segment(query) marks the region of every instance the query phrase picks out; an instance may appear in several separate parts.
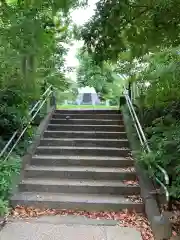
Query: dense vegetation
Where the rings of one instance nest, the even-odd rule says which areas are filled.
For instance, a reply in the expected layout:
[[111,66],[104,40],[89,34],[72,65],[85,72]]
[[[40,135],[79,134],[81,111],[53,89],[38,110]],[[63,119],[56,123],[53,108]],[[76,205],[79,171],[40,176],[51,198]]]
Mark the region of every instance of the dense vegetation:
[[78,4],[78,1],[55,1],[51,2],[47,1],[40,1],[36,2],[32,1],[1,1],[0,29],[1,33],[0,41],[1,45],[0,52],[1,57],[0,76],[0,97],[2,106],[1,110],[1,119],[0,126],[1,132],[8,131],[10,135],[16,129],[21,126],[22,122],[27,116],[28,112],[27,110],[34,101],[38,99],[44,88],[44,85],[52,84],[57,88],[64,89],[68,87],[68,83],[63,72],[64,59],[63,57],[66,52],[63,43],[67,43],[71,37],[72,33],[71,28],[68,28],[70,22],[67,16],[68,10]]
[[94,17],[82,28],[82,34],[87,50],[93,57],[97,64],[101,64],[107,61],[116,64],[116,72],[126,75],[131,83],[136,85],[139,93],[136,99],[137,111],[147,135],[152,151],[150,155],[142,155],[140,162],[148,171],[150,163],[153,167],[153,173],[162,177],[159,171],[155,168],[155,163],[159,163],[168,172],[171,182],[169,189],[171,196],[175,198],[180,198],[180,149],[179,145],[180,141],[180,76],[179,54],[180,40],[180,2],[177,0],[138,0],[134,1],[130,0],[115,0],[105,1],[101,0],[97,3],[97,7]]
[[[24,124],[28,122],[29,116],[29,110],[44,91],[47,86],[51,84],[56,89],[64,90],[68,88],[69,84],[69,80],[65,78],[64,69],[64,56],[66,53],[65,45],[71,40],[73,33],[73,27],[69,18],[69,10],[79,6],[84,5],[86,1],[77,0],[49,1],[9,0],[0,0],[0,56],[1,60],[0,69],[0,133],[1,137],[0,142],[0,151],[2,149],[15,130],[22,128]],[[34,127],[29,127],[28,130],[20,143],[13,153],[8,161],[3,161],[5,156],[0,157],[0,214],[3,214],[7,209],[7,201],[9,192],[9,188],[13,180],[13,175],[20,169],[19,158],[24,152],[34,131]]]
[[[138,112],[142,123],[147,134],[153,152],[147,156],[143,156],[140,161],[147,169],[149,164],[159,163],[163,167],[165,168],[170,178],[171,184],[170,189],[171,196],[175,198],[180,198],[180,178],[178,177],[180,172],[180,152],[179,148],[180,140],[180,129],[179,131],[180,123],[180,96],[179,92],[180,88],[179,83],[179,72],[180,74],[178,48],[168,48],[170,49],[165,49],[159,53],[153,54],[148,58],[148,66],[137,76],[142,81],[137,81],[141,94],[138,100],[139,104]],[[142,87],[144,80],[151,84],[146,88]],[[156,168],[153,168],[157,175],[159,175]]]
[[[125,75],[128,80],[137,87],[139,94],[136,98],[137,111],[147,135],[153,152],[148,155],[142,155],[139,162],[148,170],[150,162],[153,167],[153,173],[159,174],[154,163],[158,163],[167,170],[171,180],[170,192],[172,197],[180,198],[180,149],[179,145],[180,141],[180,83],[179,79],[180,73],[179,56],[180,36],[180,0],[111,0],[107,1],[101,0],[97,4],[97,8],[94,16],[82,29],[80,34],[85,43],[84,48],[79,51],[78,56],[80,63],[77,76],[79,86],[92,85],[101,94],[101,98],[116,100],[121,92],[123,81],[117,74]],[[44,86],[51,84],[57,89],[65,90],[69,88],[69,83],[64,74],[64,56],[66,52],[64,44],[70,41],[74,33],[74,29],[69,18],[69,10],[83,4],[87,1],[69,0],[58,1],[0,0],[0,55],[1,59],[0,72],[0,131],[1,135],[0,144],[1,149],[16,129],[21,127],[28,119],[28,110],[43,92]],[[27,143],[32,136],[33,129],[31,127],[21,144],[21,148],[17,149],[8,162],[0,161],[0,214],[6,211],[9,188],[12,180],[11,175],[19,170],[19,154],[24,152],[24,143]],[[77,91],[73,87],[71,91],[72,99]]]
[[91,54],[86,51],[85,52],[83,48],[78,51],[77,57],[79,61],[79,66],[77,69],[77,83],[79,87],[88,86],[94,87],[96,91],[99,95],[102,101],[106,100],[110,100],[110,103],[114,105],[118,105],[119,97],[120,94],[122,89],[122,79],[118,77],[116,73],[115,72],[116,68],[115,64],[113,64],[110,62],[104,62],[100,65],[97,65]]

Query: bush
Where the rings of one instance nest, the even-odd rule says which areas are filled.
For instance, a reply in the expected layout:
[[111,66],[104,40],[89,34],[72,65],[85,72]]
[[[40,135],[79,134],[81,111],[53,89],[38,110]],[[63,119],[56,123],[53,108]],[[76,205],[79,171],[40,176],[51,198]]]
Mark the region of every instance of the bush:
[[11,137],[13,133],[23,125],[23,122],[27,122],[28,114],[28,105],[27,98],[24,97],[24,95],[21,90],[18,90],[12,87],[13,88],[9,89],[0,90],[0,104],[1,102],[0,109],[0,130],[2,138],[8,140],[10,136]]
[[[152,152],[148,154],[143,153],[139,159],[139,163],[150,173],[152,177],[155,175],[163,181],[164,179],[162,173],[157,169],[156,164],[158,164],[166,170],[169,176],[170,180],[170,185],[169,190],[171,197],[176,198],[180,198],[180,121],[177,121],[173,113],[177,111],[171,107],[171,112],[166,110],[173,104],[169,104],[168,108],[161,109],[161,116],[158,115],[156,109],[146,110],[151,117],[151,121],[148,120],[144,125],[147,126],[145,130]],[[158,116],[154,118],[154,120],[152,116]],[[168,112],[168,115],[164,115],[167,113]],[[152,168],[149,167],[152,166]]]
[[11,190],[12,185],[14,177],[20,172],[20,158],[17,156],[15,155],[11,157],[6,161],[5,161],[2,159],[0,159],[0,215],[4,215],[8,210],[8,201]]

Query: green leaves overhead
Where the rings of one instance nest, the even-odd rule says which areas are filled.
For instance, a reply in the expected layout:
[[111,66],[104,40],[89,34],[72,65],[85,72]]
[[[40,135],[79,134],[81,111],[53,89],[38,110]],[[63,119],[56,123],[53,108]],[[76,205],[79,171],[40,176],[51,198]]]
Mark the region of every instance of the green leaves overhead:
[[[11,85],[11,81],[21,81],[27,91],[33,95],[38,87],[46,81],[53,83],[56,75],[56,87],[66,81],[62,70],[64,54],[66,53],[65,49],[61,43],[69,41],[71,29],[68,29],[70,21],[67,15],[68,11],[73,8],[76,7],[85,2],[84,0],[79,1],[69,0],[57,1],[59,0],[51,1],[39,1],[27,0],[25,1],[1,0],[0,25],[1,36],[0,41],[1,46],[0,50],[1,54],[1,78],[2,84]],[[57,80],[62,78],[63,75],[63,81],[59,81],[59,85]]]
[[163,181],[163,176],[156,166],[157,163],[166,170],[170,178],[170,182],[169,191],[171,196],[177,199],[180,199],[180,179],[178,175],[180,167],[179,155],[180,133],[179,129],[180,123],[180,63],[180,0],[99,0],[95,14],[87,24],[81,30],[82,37],[85,43],[86,50],[89,52],[95,61],[103,65],[105,61],[116,63],[115,72],[121,75],[125,75],[129,81],[133,86],[133,95],[139,116],[150,144],[151,150],[151,154],[144,154],[139,158],[139,162],[146,168],[151,176],[155,174]]
[[120,52],[129,49],[131,50],[132,57],[142,56],[149,51],[153,51],[159,49],[160,47],[173,46],[179,45],[180,41],[180,4],[179,0],[139,0],[135,1],[127,0],[114,0],[106,1],[100,0],[97,4],[96,12],[90,21],[86,24],[82,30],[82,36],[88,49],[94,53],[98,61],[107,60],[107,59],[116,60]]
[[[180,58],[179,49],[177,48],[169,49],[165,49],[158,53],[149,55],[148,57],[144,58],[144,63],[146,66],[142,71],[137,74],[136,79],[137,83],[141,83],[142,89],[145,95],[145,103],[150,106],[159,106],[166,105],[172,101],[179,101],[180,97],[179,84],[180,68],[179,64]],[[143,86],[143,82],[149,82],[149,87],[145,90]]]
[[[1,151],[16,129],[23,128],[23,125],[29,121],[29,110],[37,99],[39,99],[45,85],[51,84],[57,89],[63,90],[68,88],[70,83],[66,78],[64,72],[64,57],[66,50],[63,43],[69,43],[72,37],[72,25],[70,28],[70,19],[68,15],[69,10],[82,4],[87,1],[69,0],[55,0],[51,1],[47,0],[0,0],[0,65],[0,130],[1,134],[0,145]],[[8,201],[11,186],[14,175],[18,167],[13,155],[12,159],[5,162],[1,158],[0,169],[0,215],[6,213],[8,205]],[[17,155],[22,154],[22,149],[26,149],[30,142],[25,135],[17,149],[15,149]],[[43,110],[35,119],[34,124],[38,124],[40,120],[44,117]],[[32,136],[32,126],[27,130],[26,134]]]
[[109,83],[113,81],[113,79],[111,75],[111,70],[107,68],[109,67],[107,65],[102,67],[102,68],[96,64],[90,55],[86,52],[80,51],[80,53],[78,55],[78,59],[80,64],[77,72],[78,82],[80,86],[91,86],[95,87],[96,91],[100,92],[102,89],[102,88],[106,82],[110,82]]
[[100,66],[96,64],[91,55],[86,52],[82,50],[80,50],[79,55],[78,53],[79,66],[77,70],[77,78],[79,87],[84,86],[91,86],[95,88],[97,92],[101,94],[101,97],[107,99],[115,98],[120,95],[121,89],[121,85],[119,82],[119,77],[118,80],[116,74],[113,73],[114,69],[114,67],[112,64],[105,62]]

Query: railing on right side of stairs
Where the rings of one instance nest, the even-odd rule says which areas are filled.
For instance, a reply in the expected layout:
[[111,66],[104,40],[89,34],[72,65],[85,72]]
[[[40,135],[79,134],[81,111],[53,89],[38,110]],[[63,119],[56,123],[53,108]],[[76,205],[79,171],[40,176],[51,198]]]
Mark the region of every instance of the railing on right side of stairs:
[[[151,151],[151,150],[148,143],[147,139],[144,133],[141,125],[134,108],[133,104],[129,95],[129,92],[126,88],[124,91],[124,98],[125,96],[127,106],[133,121],[134,125],[135,128],[142,147],[143,149],[146,153],[150,153]],[[154,176],[155,179],[160,185],[164,190],[166,198],[167,203],[169,202],[170,198],[168,189],[169,183],[169,177],[165,169],[164,169],[158,164],[156,164],[157,169],[163,174],[164,178],[164,184],[158,177]],[[152,168],[151,165],[150,168]]]
[[12,136],[4,147],[0,153],[0,158],[3,158],[3,162],[4,161],[8,160],[13,151],[16,147],[27,130],[30,125],[31,125],[33,121],[40,111],[48,101],[49,100],[50,100],[49,102],[51,106],[55,106],[56,104],[55,96],[54,91],[52,86],[49,86],[40,97],[41,98],[37,101],[29,112],[29,118],[30,118],[27,124],[26,124],[22,127],[24,128],[18,129],[14,132]]

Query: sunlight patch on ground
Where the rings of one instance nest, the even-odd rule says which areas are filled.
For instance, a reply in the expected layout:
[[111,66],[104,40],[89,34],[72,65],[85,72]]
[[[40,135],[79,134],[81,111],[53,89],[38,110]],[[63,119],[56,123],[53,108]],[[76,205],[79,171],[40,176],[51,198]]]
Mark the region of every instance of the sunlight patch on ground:
[[118,109],[118,106],[112,106],[96,105],[97,106],[89,105],[57,105],[57,109],[61,110],[61,109],[65,110],[63,109],[78,109],[76,110],[81,109],[88,109],[92,110],[90,109],[96,109],[94,110],[99,109],[99,110],[102,109],[108,109],[106,110],[112,109],[116,109],[114,110]]

